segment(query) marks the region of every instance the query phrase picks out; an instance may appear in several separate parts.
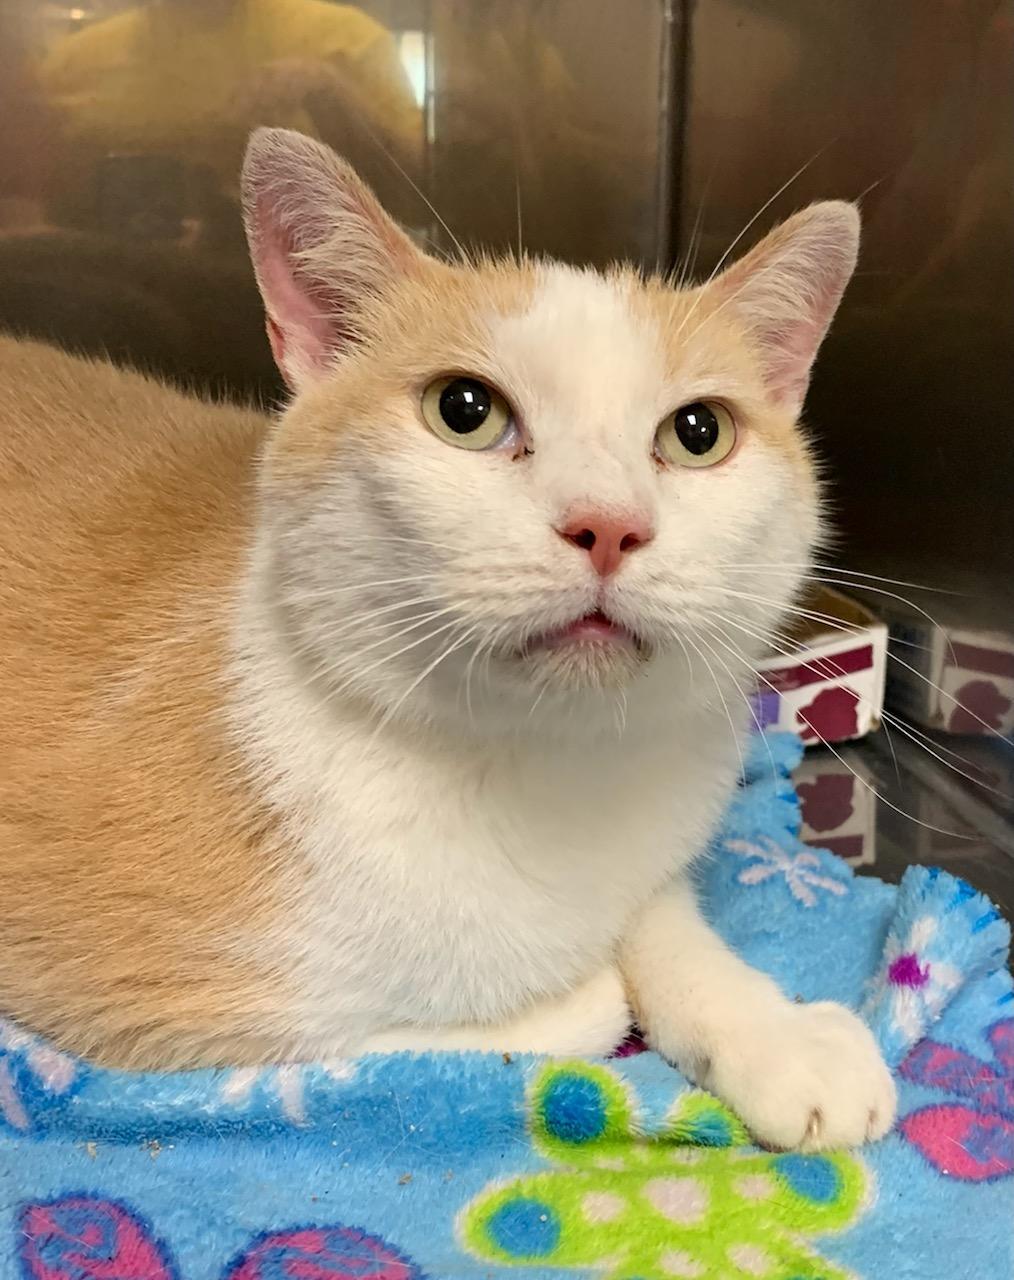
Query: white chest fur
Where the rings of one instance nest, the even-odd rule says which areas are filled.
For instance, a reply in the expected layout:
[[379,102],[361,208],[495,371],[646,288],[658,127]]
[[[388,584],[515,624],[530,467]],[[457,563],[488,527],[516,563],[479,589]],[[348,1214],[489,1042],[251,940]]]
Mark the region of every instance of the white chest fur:
[[375,719],[350,712],[338,719],[284,679],[264,681],[261,666],[257,696],[244,700],[244,738],[256,743],[274,803],[286,814],[294,863],[283,897],[287,909],[270,946],[295,993],[287,1027],[306,1053],[345,1053],[371,1032],[402,1024],[431,1026],[500,1021],[539,996],[559,994],[608,963],[631,915],[700,849],[728,791],[732,748],[728,722],[696,714],[649,739],[632,731],[592,741],[487,745],[390,727],[377,735]]

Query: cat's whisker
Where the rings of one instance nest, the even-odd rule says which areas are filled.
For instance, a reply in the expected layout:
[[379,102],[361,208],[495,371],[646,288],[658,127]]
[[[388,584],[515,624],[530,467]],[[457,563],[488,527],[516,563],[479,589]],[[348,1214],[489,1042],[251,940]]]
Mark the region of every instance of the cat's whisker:
[[895,592],[876,586],[865,583],[861,585],[841,578],[828,575],[810,573],[798,575],[800,582],[814,582],[827,585],[834,585],[856,589],[860,589],[898,601],[920,615],[935,628],[945,632],[939,621],[923,608],[910,599]]
[[[383,655],[381,659],[363,668],[355,667],[348,676],[328,693],[327,700],[332,701],[345,694],[356,689],[363,677],[376,671],[405,653],[429,642],[453,628],[462,625],[460,619],[452,619],[451,621],[433,629],[392,653]],[[349,663],[347,660],[331,669],[333,671],[342,666],[348,667]]]
[[522,205],[521,196],[520,173],[517,158],[517,152],[515,148],[514,164],[515,194],[517,229],[517,243],[518,263],[519,267],[524,259]]
[[628,704],[626,692],[621,689],[616,691],[617,719],[617,725],[618,737],[622,738],[626,730],[628,710]]
[[952,589],[932,586],[844,568],[838,565],[809,561],[795,563],[786,561],[770,562],[756,562],[720,563],[715,566],[717,570],[746,572],[761,569],[771,572],[799,576],[799,571],[803,571],[801,576],[808,577],[813,570],[824,570],[830,573],[879,582],[888,585],[960,597],[967,595]]
[[548,688],[547,684],[543,683],[536,696],[528,713],[528,720],[532,719],[537,709],[545,695]]
[[[745,292],[753,287],[753,280],[748,276],[739,287],[721,301],[717,307],[703,318],[698,323],[683,340],[688,348],[705,324],[719,316],[731,306],[735,304]],[[687,321],[697,308],[704,294],[696,299],[687,316],[681,324],[679,333],[685,328]]]
[[484,639],[474,649],[465,669],[463,680],[466,711],[470,722],[475,727],[475,718],[471,692],[471,679],[473,670],[486,642]]
[[[830,615],[812,614],[808,611],[789,607],[789,612],[808,617],[814,617],[830,625],[835,630],[848,634],[862,634],[864,628],[858,625],[847,623]],[[789,647],[781,647],[779,651],[785,656],[797,657],[806,650],[806,642],[785,635],[777,629],[771,629],[770,637],[784,640]],[[900,784],[900,768],[893,740],[888,725],[884,723],[885,735],[894,765],[896,776]],[[822,657],[820,662],[842,676],[846,674],[832,658]],[[767,601],[760,597],[746,597],[774,605],[775,602]]]
[[[289,637],[293,653],[308,663],[310,671],[315,678],[329,684],[335,675],[350,667],[351,663],[355,661],[358,655],[343,655],[330,662],[323,661],[316,650],[308,644],[305,637],[301,635],[293,635]],[[443,615],[442,611],[438,613],[415,616],[412,620],[413,625],[420,626]],[[396,635],[385,635],[375,646],[396,638]],[[380,625],[384,627],[397,625],[400,619],[395,622]]]
[[960,768],[935,749],[935,743],[924,734],[918,733],[909,725],[884,709],[881,713],[885,726],[889,723],[917,746],[943,765],[983,790],[991,793],[1007,802],[1011,801],[1014,797],[990,785],[983,780]]
[[884,729],[885,735],[891,755],[894,768],[896,782],[900,788],[901,782],[901,775],[900,766],[897,755],[887,716],[883,708],[881,708],[881,722]]
[[[942,697],[976,721],[986,733],[1003,743],[1006,748],[1014,749],[1009,739],[975,712],[912,665],[900,657],[889,648],[887,654],[887,660],[895,662],[930,687]],[[798,656],[805,648],[805,644],[774,630],[772,634],[795,646],[793,651],[782,650],[785,656]],[[826,665],[833,665],[833,659],[824,658],[819,660]]]
[[972,769],[977,769],[975,762],[936,739],[915,725],[892,713],[902,726],[924,739],[942,752]]
[[689,239],[688,247],[678,274],[670,273],[668,280],[669,285],[678,291],[684,289],[693,275],[700,245],[700,239],[703,217],[715,172],[716,163],[714,160],[703,185],[700,199]]
[[[498,557],[488,548],[474,549],[443,542],[394,536],[379,535],[366,538],[363,545],[371,546],[380,543],[391,542],[418,546],[430,553],[434,549],[446,551],[454,556],[453,567],[458,574],[478,573],[482,575],[484,580],[499,572],[509,575],[512,585],[516,582],[519,572],[547,586],[557,586],[558,576],[551,567],[536,562],[519,566],[517,560],[508,555]],[[412,575],[406,575],[405,580],[414,582],[440,579],[440,570],[447,567],[439,564],[432,569],[419,569]],[[350,555],[358,554],[362,548],[349,548]],[[360,589],[357,584],[348,584],[348,590]],[[364,583],[363,589],[383,583]],[[396,583],[400,579],[391,579]]]
[[[722,588],[722,595],[735,599],[741,599],[759,603],[777,609],[781,612],[808,621],[818,622],[843,633],[860,635],[867,629],[864,625],[850,622],[830,614],[815,610],[809,610],[798,605],[782,603],[763,596]],[[906,647],[930,653],[930,648],[913,641],[892,639],[892,643],[902,644]]]
[[503,623],[493,631],[491,642],[487,649],[483,663],[483,670],[482,677],[487,687],[491,685],[491,663],[496,650],[510,630],[510,623]]
[[493,632],[487,635],[475,648],[466,667],[464,676],[465,698],[467,712],[471,723],[475,725],[475,720],[471,696],[471,680],[476,665],[480,657],[484,652],[488,653],[491,649],[497,632]]
[[[437,597],[419,597],[344,620],[341,625],[328,630],[328,641],[334,641],[361,627],[368,621],[373,624],[370,630],[403,624],[419,622],[433,616],[432,612],[413,614],[406,618],[396,617],[386,622],[376,622],[377,616],[389,614],[399,609],[409,609],[424,605],[436,605],[444,603]],[[304,634],[306,628],[286,630],[281,633],[288,639],[298,641]],[[359,649],[358,653],[368,652],[368,649]]]
[[976,721],[987,734],[1002,743],[1007,750],[1014,750],[1014,745],[1011,740],[953,695],[949,693],[911,664],[906,662],[895,654],[888,652],[888,659],[897,663],[935,691],[938,695]]
[[[970,768],[975,768],[974,764],[965,757],[939,743],[912,725],[898,718],[885,709],[881,709],[881,716],[884,722],[885,732],[895,765],[896,773],[898,772],[898,762],[889,728],[890,724],[910,737],[914,733],[923,740],[916,745],[923,745],[929,754],[935,754],[926,743],[938,748]],[[783,656],[797,658],[806,646],[797,647],[797,643],[777,630],[773,630],[768,637],[767,642],[772,648],[776,648]],[[967,774],[962,774],[989,790],[994,790],[996,794],[1006,799],[1009,797]],[[833,668],[837,665],[832,659],[824,657],[819,660],[824,666]],[[896,656],[888,653],[889,659],[900,661]],[[786,642],[776,647],[775,640]],[[998,735],[1006,744],[1007,740]],[[945,760],[941,763],[950,763]],[[955,769],[958,773],[963,771]]]
[[[369,631],[391,627],[417,620],[427,615],[423,613],[413,613],[406,617],[393,617],[380,621],[373,617]],[[329,629],[328,640],[332,641],[358,626],[363,626],[364,617],[358,616],[353,619],[345,619],[340,627]],[[417,608],[424,606],[429,609],[443,603],[439,598],[424,597],[419,599],[403,602],[401,607],[407,609]],[[280,629],[277,634],[283,638],[297,642],[305,638],[307,630],[306,626]]]
[[464,264],[472,265],[472,258],[429,198],[387,146],[375,129],[371,127],[364,117],[360,115],[359,124],[365,130],[373,142],[394,168],[422,201],[452,242]]
[[369,534],[364,540],[367,545],[375,545],[383,543],[396,543],[422,547],[427,551],[435,548],[461,554],[463,549],[460,545],[456,545],[425,537],[411,537],[406,535],[384,534]]
[[464,646],[479,628],[481,624],[475,623],[456,640],[452,640],[415,678],[383,715],[376,727],[374,737],[381,732],[387,723],[394,717],[410,696],[429,675],[449,656]]
[[287,602],[301,603],[319,600],[329,600],[350,593],[359,592],[363,593],[383,587],[410,584],[419,584],[421,579],[419,573],[392,578],[350,583],[340,586],[329,586],[296,592],[289,590],[287,594]]
[[[728,665],[718,654],[714,654],[716,661],[720,662],[729,675],[740,695],[743,699],[749,711],[757,732],[760,736],[768,755],[771,767],[772,778],[777,778],[778,773],[773,754],[768,741],[748,693],[743,688]],[[752,670],[749,664],[745,664],[743,655],[718,635],[717,630],[708,629],[710,638],[720,645],[742,664],[746,665],[748,670]]]
[[[726,699],[720,683],[706,656],[694,642],[690,640],[691,646],[696,649],[698,655],[704,663],[718,694],[730,728],[740,765],[740,776],[746,776],[745,760],[740,743],[740,735],[737,731]],[[703,638],[699,635],[697,639],[704,643]]]
[[[390,602],[383,606],[342,616],[341,622],[328,632],[330,640],[379,617],[427,604],[434,605],[444,603],[443,597],[427,594]],[[328,602],[328,597],[324,595],[315,600],[312,596],[289,597],[286,603],[292,608],[309,607],[311,611]]]
[[[826,750],[844,767],[862,787],[887,807],[901,816],[930,831],[958,840],[969,841],[974,838],[967,834],[951,831],[925,822],[886,798],[870,783],[851,767],[848,762],[811,723],[809,729]],[[757,639],[757,633],[751,631],[733,620],[723,616],[720,622],[743,631]],[[761,672],[756,672],[757,678],[769,687],[772,691],[777,692],[776,686]]]
[[[906,597],[882,587],[864,584],[861,589],[895,600],[917,613],[933,627],[946,634],[942,624],[925,609]],[[787,570],[802,583],[807,581],[859,589],[857,584],[840,578],[827,575],[810,573],[800,574]],[[948,639],[948,645],[952,661],[956,663],[952,645]]]
[[[364,653],[368,653],[420,628],[429,622],[434,621],[455,611],[450,607],[446,607],[418,618],[410,624],[391,634],[383,636],[364,648],[356,650],[353,655],[343,655],[338,661],[322,670],[320,674],[326,677],[353,661],[357,663]],[[379,661],[362,668],[357,667],[356,674],[365,675],[377,669],[388,661],[424,642],[429,637],[425,637],[399,649],[395,653],[383,656]],[[446,626],[455,625],[455,620]]]

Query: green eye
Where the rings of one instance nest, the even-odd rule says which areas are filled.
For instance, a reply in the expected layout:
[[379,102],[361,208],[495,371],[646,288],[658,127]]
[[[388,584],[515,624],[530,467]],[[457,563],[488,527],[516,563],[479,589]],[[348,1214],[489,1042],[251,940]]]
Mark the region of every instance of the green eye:
[[696,402],[682,407],[662,421],[656,434],[656,451],[664,461],[677,466],[699,468],[713,466],[729,455],[736,441],[737,432],[732,415],[724,406],[713,402]]
[[447,443],[463,449],[482,450],[493,448],[505,440],[514,428],[512,412],[507,402],[499,392],[478,379],[465,376],[442,377],[429,384],[423,394],[421,406],[425,422],[434,435]]

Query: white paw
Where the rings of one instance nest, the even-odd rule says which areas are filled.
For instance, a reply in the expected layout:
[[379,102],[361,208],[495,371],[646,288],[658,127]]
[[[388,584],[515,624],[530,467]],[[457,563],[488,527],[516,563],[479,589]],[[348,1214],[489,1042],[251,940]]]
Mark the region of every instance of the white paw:
[[767,1009],[711,1046],[710,1064],[699,1074],[698,1082],[726,1102],[739,1116],[759,1143],[773,1148],[811,1151],[857,1145],[883,1137],[895,1120],[896,1088],[872,1035],[863,1022],[843,1006],[829,1002],[801,1005],[786,1002]]

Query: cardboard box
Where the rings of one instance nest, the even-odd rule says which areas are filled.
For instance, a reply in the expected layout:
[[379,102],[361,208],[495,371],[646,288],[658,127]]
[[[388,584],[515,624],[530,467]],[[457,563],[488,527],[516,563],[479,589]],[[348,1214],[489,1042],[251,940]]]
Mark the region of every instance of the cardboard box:
[[1014,733],[1014,636],[998,631],[985,631],[943,624],[937,626],[893,601],[885,612],[890,630],[891,653],[898,659],[889,663],[886,697],[889,709],[924,726],[956,734],[979,735],[996,732],[1004,736]]
[[799,839],[813,847],[831,850],[852,866],[873,865],[876,861],[877,800],[872,776],[854,752],[846,763],[825,752],[806,754],[792,775],[800,801],[802,823]]
[[760,679],[750,701],[760,727],[797,732],[807,745],[841,742],[861,738],[879,725],[883,704],[888,635],[886,625],[864,604],[827,587],[807,594],[800,606],[832,620],[806,622],[793,629],[793,639],[802,646],[799,653],[789,657],[774,655],[759,665]]
[[894,574],[850,589],[849,593],[870,606],[889,626],[889,646],[885,706],[902,719],[942,733],[1010,737],[1014,734],[1014,587],[1009,576],[977,567],[973,550],[967,562],[890,559],[875,566],[878,572]]

